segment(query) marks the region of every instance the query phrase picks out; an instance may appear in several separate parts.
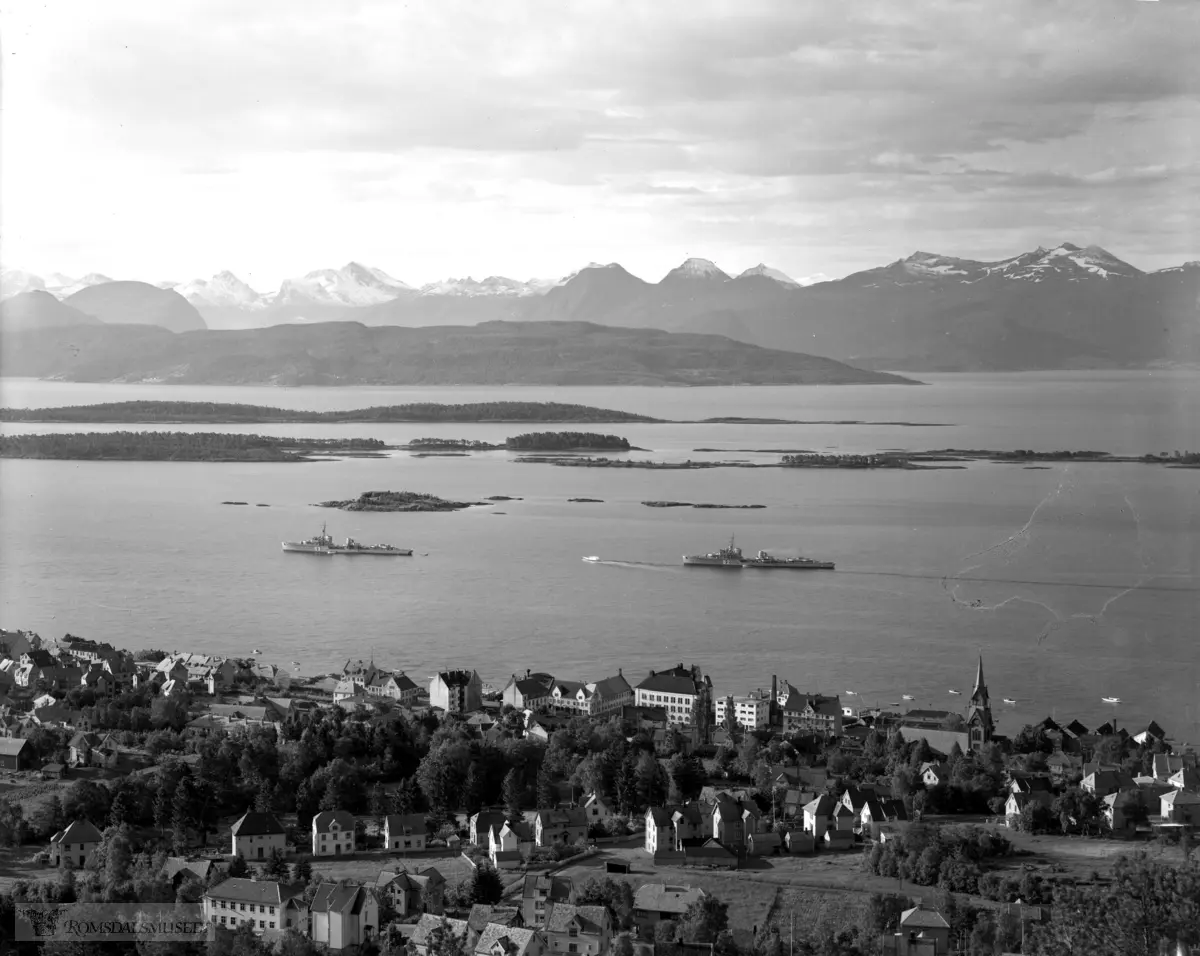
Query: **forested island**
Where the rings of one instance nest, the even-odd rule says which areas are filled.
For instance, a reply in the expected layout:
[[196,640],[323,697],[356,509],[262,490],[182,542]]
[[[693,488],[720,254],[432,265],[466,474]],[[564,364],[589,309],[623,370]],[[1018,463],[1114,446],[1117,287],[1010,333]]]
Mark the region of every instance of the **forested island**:
[[519,435],[507,438],[505,444],[506,449],[523,451],[532,450],[605,449],[629,451],[631,447],[627,439],[617,436],[586,432],[538,432]]
[[219,462],[242,461],[301,462],[317,460],[317,456],[348,455],[359,457],[384,457],[385,443],[377,439],[362,438],[334,439],[283,438],[257,435],[199,432],[121,432],[108,432],[0,436],[0,458],[79,460],[168,461],[208,461]]
[[507,401],[458,404],[417,403],[322,412],[241,404],[186,401],[129,401],[76,406],[37,408],[0,408],[0,421],[17,422],[124,423],[305,423],[422,422],[635,422],[657,423],[661,420],[638,414],[575,404]]
[[494,450],[504,449],[504,445],[490,443],[478,440],[445,438],[417,438],[400,448],[420,452],[441,451],[463,452]]
[[434,495],[404,491],[370,491],[362,493],[357,499],[325,501],[318,503],[317,507],[335,508],[346,511],[399,512],[426,512],[462,510],[486,502],[463,502],[446,500]]

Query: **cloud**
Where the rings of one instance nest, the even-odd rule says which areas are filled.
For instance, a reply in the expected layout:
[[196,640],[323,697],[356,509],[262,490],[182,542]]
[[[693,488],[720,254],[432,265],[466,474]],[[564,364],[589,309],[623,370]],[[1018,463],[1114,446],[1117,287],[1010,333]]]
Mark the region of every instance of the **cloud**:
[[[511,235],[523,216],[556,218],[574,239],[556,243],[529,236],[525,273],[546,273],[561,254],[596,234],[595,259],[618,238],[655,220],[653,273],[673,265],[692,221],[721,224],[730,254],[776,242],[779,264],[797,273],[856,268],[883,237],[909,248],[908,233],[944,233],[943,247],[980,240],[957,211],[968,202],[980,224],[1020,207],[1044,231],[1051,216],[1098,231],[1157,214],[1164,226],[1163,257],[1195,239],[1196,222],[1166,217],[1182,188],[1193,185],[1200,134],[1200,59],[1194,52],[1200,5],[1012,0],[983,9],[947,0],[816,5],[760,0],[660,0],[654,3],[539,0],[497,6],[462,0],[407,5],[361,0],[312,7],[276,0],[59,2],[9,11],[3,159],[13,172],[1,185],[9,234],[48,254],[59,239],[38,232],[34,194],[58,191],[68,221],[100,238],[116,195],[135,205],[139,183],[190,193],[204,220],[211,203],[254,203],[283,203],[292,188],[344,233],[368,205],[411,222],[415,211],[487,233],[498,215]],[[224,190],[196,192],[194,182],[224,180]],[[796,234],[821,229],[823,242]],[[1121,208],[1136,195],[1140,211]]]

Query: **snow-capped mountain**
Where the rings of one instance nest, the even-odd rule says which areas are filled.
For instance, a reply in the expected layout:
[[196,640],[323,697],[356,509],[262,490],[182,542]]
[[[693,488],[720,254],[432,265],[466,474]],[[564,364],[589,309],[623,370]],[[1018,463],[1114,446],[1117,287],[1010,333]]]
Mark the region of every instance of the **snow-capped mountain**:
[[366,306],[379,304],[416,291],[409,285],[392,277],[381,270],[351,262],[341,268],[316,270],[298,278],[284,280],[278,292],[269,302],[273,305],[311,303],[342,306]]
[[737,278],[744,278],[758,276],[771,279],[785,286],[798,286],[802,284],[780,270],[767,266],[764,262],[743,271]]
[[822,273],[817,273],[812,275],[796,279],[797,284],[804,287],[822,283],[836,281],[834,278]]
[[73,279],[58,273],[53,273],[46,278],[46,289],[60,299],[64,299],[84,289],[114,281],[111,277],[98,273],[90,273],[78,279]]
[[0,274],[0,297],[9,297],[28,292],[45,290],[46,286],[44,280],[40,277],[24,270],[18,269],[5,269]]
[[1163,268],[1155,271],[1153,274],[1171,273],[1178,273],[1193,270],[1200,270],[1200,260],[1192,260],[1183,263],[1177,266]]
[[207,280],[197,279],[174,286],[175,291],[199,307],[228,307],[252,310],[264,309],[268,304],[266,299],[230,271],[225,270]]
[[1081,248],[1067,241],[1050,250],[1040,247],[1033,251],[1003,262],[987,264],[989,273],[999,272],[1009,279],[1039,282],[1050,276],[1058,276],[1073,279],[1096,277],[1104,279],[1137,277],[1144,273],[1100,247],[1093,245]]
[[669,271],[662,281],[665,282],[672,279],[691,279],[727,281],[731,278],[711,261],[700,258],[688,258],[679,266]]
[[461,279],[449,278],[421,286],[419,292],[424,295],[465,296],[471,297],[486,296],[521,297],[543,294],[555,285],[555,280],[531,280],[524,282],[501,276],[490,276],[482,280],[475,280],[469,276]]

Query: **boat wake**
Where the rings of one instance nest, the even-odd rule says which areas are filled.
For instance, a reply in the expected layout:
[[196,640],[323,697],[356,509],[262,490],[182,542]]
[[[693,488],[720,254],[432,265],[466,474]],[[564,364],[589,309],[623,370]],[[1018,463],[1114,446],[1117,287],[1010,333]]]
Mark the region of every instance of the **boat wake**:
[[606,560],[598,556],[584,556],[582,560],[589,563],[613,567],[619,567],[638,570],[673,571],[677,570],[676,566],[661,563]]

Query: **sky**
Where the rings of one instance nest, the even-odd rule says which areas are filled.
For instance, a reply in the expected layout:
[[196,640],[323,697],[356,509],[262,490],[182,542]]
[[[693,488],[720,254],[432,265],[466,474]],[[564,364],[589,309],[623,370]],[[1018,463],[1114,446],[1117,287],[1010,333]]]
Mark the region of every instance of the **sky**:
[[183,281],[229,269],[263,292],[292,276],[356,259],[415,285],[455,275],[559,278],[591,261],[616,262],[653,282],[688,256],[708,257],[733,275],[761,261],[797,276],[840,276],[923,251],[990,260],[1065,241],[1100,245],[1143,270],[1200,257],[1200,2],[1122,0],[951,0],[577,2],[573,0],[340,0],[334,3],[299,0],[9,0],[3,14],[3,88],[0,94],[0,264],[35,272]]

